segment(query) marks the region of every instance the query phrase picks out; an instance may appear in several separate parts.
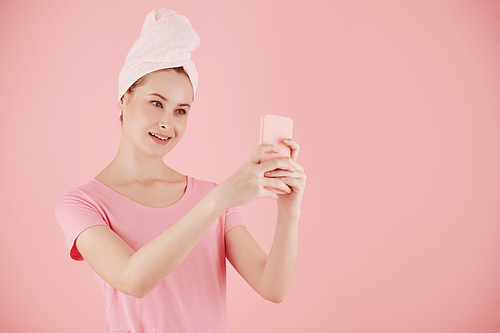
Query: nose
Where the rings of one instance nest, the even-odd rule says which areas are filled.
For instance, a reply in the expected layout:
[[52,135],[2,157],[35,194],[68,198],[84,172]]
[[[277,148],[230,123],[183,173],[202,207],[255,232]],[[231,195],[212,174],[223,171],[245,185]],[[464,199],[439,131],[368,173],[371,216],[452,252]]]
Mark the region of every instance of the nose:
[[173,125],[172,120],[173,122],[172,116],[169,112],[165,112],[165,113],[161,118],[158,124],[160,128],[164,129],[169,130],[173,129]]

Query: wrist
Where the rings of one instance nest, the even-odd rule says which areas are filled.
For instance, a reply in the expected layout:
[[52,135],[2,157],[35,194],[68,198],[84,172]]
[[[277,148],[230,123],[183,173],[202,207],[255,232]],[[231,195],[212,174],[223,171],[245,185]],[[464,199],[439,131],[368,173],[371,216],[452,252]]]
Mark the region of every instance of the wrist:
[[298,208],[287,209],[278,205],[278,216],[285,218],[288,220],[292,220],[296,219],[298,222],[298,218],[299,220],[301,214],[301,210],[299,206]]
[[204,198],[211,202],[211,204],[214,208],[222,213],[232,207],[227,207],[227,200],[225,200],[222,192],[219,186],[217,186]]

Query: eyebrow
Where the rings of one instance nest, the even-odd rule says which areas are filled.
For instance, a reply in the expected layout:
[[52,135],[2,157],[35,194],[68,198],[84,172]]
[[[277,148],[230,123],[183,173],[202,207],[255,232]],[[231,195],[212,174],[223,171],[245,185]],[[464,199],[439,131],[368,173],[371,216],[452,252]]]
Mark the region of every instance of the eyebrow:
[[[157,96],[161,99],[166,102],[168,102],[168,99],[161,95],[157,93],[153,93],[149,94],[149,96],[153,96],[151,95]],[[190,104],[184,103],[183,104],[179,104],[179,106],[190,107]]]

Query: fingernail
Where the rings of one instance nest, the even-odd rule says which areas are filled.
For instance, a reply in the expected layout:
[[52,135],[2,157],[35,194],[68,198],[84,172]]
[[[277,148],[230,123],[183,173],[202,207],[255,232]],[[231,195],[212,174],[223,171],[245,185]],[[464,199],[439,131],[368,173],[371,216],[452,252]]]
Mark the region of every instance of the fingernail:
[[284,142],[286,143],[290,142],[290,139],[285,139]]

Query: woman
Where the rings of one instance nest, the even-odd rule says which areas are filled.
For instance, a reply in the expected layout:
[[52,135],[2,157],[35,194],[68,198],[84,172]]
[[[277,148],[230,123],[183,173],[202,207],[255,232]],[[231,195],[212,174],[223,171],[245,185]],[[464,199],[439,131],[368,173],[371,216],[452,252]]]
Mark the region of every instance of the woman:
[[[185,176],[167,166],[162,159],[179,141],[184,133],[197,85],[197,74],[189,54],[199,46],[199,39],[186,18],[166,9],[160,9],[148,14],[140,37],[128,54],[119,79],[119,106],[123,127],[120,147],[114,160],[91,181],[77,189],[70,189],[56,204],[56,216],[65,234],[71,257],[76,260],[86,260],[95,272],[106,301],[107,332],[227,332],[225,293],[225,261],[226,257],[252,288],[268,301],[281,302],[290,288],[296,260],[298,223],[305,180],[303,169],[296,161],[300,146],[292,140],[286,140],[291,152],[291,158],[282,158],[259,163],[265,153],[279,152],[275,146],[267,145],[258,146],[245,164],[219,185]],[[269,255],[264,252],[244,227],[236,207],[261,197],[273,198],[277,201],[278,217],[274,240]],[[286,191],[278,196],[272,189]]]

